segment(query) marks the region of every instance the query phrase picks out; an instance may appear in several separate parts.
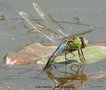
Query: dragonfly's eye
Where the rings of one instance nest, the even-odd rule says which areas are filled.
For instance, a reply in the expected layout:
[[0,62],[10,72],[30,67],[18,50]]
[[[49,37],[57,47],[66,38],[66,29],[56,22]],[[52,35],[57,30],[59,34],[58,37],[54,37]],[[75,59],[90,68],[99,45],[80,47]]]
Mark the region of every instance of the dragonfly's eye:
[[86,48],[84,47],[88,46],[88,40],[85,40],[84,38],[84,42],[83,45],[84,43],[83,47]]
[[80,37],[82,44],[82,48],[86,48],[84,47],[88,46],[88,40],[84,39],[85,38]]

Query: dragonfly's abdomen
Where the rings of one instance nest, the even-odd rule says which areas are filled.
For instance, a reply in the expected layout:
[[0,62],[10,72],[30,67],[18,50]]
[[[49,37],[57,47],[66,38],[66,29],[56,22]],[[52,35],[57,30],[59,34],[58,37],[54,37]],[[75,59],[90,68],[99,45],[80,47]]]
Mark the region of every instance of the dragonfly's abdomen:
[[52,55],[51,55],[46,65],[43,70],[47,70],[45,69],[50,68],[51,65],[55,58],[59,55],[63,53],[68,50],[68,47],[66,43],[62,43],[62,45],[61,43]]
[[57,56],[63,53],[68,50],[68,47],[66,43],[62,43],[57,49],[55,53],[54,52],[55,56]]

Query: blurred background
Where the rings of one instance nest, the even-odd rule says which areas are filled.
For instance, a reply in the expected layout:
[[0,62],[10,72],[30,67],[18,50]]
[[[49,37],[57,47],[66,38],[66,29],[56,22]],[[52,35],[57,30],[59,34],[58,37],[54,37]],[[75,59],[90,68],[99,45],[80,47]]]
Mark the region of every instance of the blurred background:
[[[39,20],[41,20],[40,16],[37,13],[34,9],[32,5],[33,1],[39,4],[45,8],[54,18],[56,20],[66,28],[66,33],[71,34],[86,30],[92,27],[96,29],[97,30],[88,35],[84,35],[86,36],[84,37],[90,41],[97,39],[100,40],[106,40],[106,4],[106,0],[0,0],[0,48],[0,58],[1,62],[0,67],[0,87],[13,87],[18,88],[21,90],[43,90],[45,89],[43,88],[37,88],[35,87],[40,85],[45,86],[49,84],[49,85],[53,87],[53,82],[49,79],[41,79],[43,78],[38,79],[34,78],[38,73],[39,75],[39,70],[34,70],[40,65],[34,64],[25,65],[21,66],[5,67],[3,65],[3,57],[4,57],[6,53],[16,51],[23,47],[27,44],[37,42],[41,42],[47,39],[40,34],[37,33],[28,35],[27,31],[33,28],[24,20],[22,18],[18,13],[20,11],[25,11],[25,12],[30,14],[35,17]],[[80,87],[79,90],[89,90],[105,90],[106,86],[106,80],[101,80],[103,81],[92,82],[94,81],[87,81],[90,85],[94,84],[95,86],[90,87],[89,85],[84,87]],[[91,64],[87,66],[87,70],[90,71],[106,71],[106,61],[102,61],[95,64]],[[101,85],[101,87],[96,87],[96,85]],[[47,88],[45,90],[49,90],[51,89]],[[1,20],[4,18],[6,20]]]

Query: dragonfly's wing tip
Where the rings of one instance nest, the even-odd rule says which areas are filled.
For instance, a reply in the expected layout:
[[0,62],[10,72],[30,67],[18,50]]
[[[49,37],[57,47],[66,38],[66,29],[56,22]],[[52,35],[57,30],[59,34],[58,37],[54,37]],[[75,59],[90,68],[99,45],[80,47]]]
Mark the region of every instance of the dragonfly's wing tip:
[[22,12],[20,10],[19,15],[22,15]]
[[31,4],[36,7],[37,5],[38,7],[38,4],[34,2]]
[[21,15],[25,14],[25,12],[21,11],[18,13]]
[[87,31],[92,32],[96,30],[94,29],[92,29]]
[[33,7],[36,3],[34,2],[32,3]]
[[20,11],[19,14],[20,15],[24,18],[27,19],[25,18],[29,18],[29,15],[26,13],[22,11]]

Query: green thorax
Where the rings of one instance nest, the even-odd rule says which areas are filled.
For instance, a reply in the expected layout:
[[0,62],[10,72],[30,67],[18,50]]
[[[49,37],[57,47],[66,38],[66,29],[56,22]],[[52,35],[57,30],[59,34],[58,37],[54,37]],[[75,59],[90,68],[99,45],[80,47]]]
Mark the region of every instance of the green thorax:
[[69,50],[71,51],[78,50],[79,46],[80,48],[82,43],[80,38],[78,37],[76,38],[71,39],[66,42],[68,49]]

